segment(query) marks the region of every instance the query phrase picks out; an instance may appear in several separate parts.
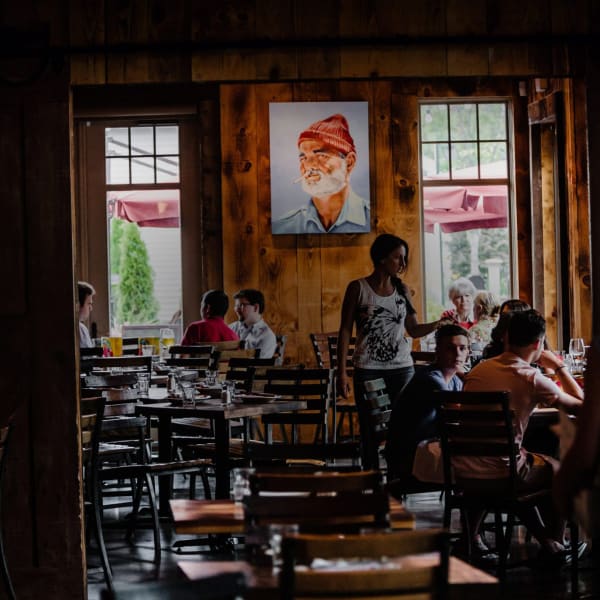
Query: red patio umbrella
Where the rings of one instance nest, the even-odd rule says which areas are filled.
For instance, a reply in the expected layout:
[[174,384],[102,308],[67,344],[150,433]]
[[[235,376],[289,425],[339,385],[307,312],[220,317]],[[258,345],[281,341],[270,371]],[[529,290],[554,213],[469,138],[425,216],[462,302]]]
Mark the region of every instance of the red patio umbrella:
[[141,227],[176,228],[180,226],[179,203],[179,190],[139,190],[131,192],[116,192],[111,194],[108,201],[111,216],[136,223]]

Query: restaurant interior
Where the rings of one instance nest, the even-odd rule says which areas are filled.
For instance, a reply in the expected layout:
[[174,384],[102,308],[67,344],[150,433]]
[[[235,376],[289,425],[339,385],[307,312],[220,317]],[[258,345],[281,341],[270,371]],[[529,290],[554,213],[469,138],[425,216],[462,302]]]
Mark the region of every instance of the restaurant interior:
[[[189,0],[72,0],[68,2],[24,2],[3,4],[0,22],[0,86],[2,93],[0,160],[3,220],[0,311],[7,334],[0,350],[0,424],[13,423],[1,482],[2,541],[16,598],[86,598],[88,593],[80,415],[80,357],[74,309],[78,279],[94,283],[93,337],[110,336],[117,311],[112,303],[111,219],[137,223],[149,248],[167,265],[151,264],[156,274],[165,272],[160,303],[170,307],[153,320],[181,332],[199,316],[201,294],[210,289],[260,289],[266,297],[265,321],[286,341],[283,365],[317,366],[310,333],[338,331],[344,290],[349,282],[370,272],[369,248],[379,233],[392,233],[406,240],[410,249],[409,267],[403,277],[422,322],[449,307],[446,286],[458,265],[452,257],[491,239],[480,264],[460,267],[481,276],[500,296],[524,299],[546,318],[549,347],[566,350],[570,338],[583,338],[588,346],[599,332],[600,292],[592,271],[600,262],[600,214],[593,199],[600,194],[600,123],[593,112],[600,103],[600,55],[595,37],[600,27],[600,9],[594,0],[484,0],[448,0],[347,2],[343,0],[229,0],[218,3]],[[276,192],[297,176],[297,129],[286,148],[277,145],[273,105],[286,104],[301,127],[310,124],[310,105],[325,105],[327,113],[365,109],[354,138],[360,151],[352,182],[370,201],[365,233],[275,234],[272,225],[288,192]],[[141,159],[132,140],[138,129],[157,139],[176,130],[177,149],[150,151],[153,166]],[[476,115],[473,137],[456,137],[449,116],[463,110]],[[293,175],[280,176],[272,166],[290,150]],[[486,109],[500,111],[499,124],[485,129]],[[163,236],[175,241],[176,254],[161,250]],[[136,207],[135,194],[142,193],[146,207]],[[447,133],[430,133],[437,122]]]

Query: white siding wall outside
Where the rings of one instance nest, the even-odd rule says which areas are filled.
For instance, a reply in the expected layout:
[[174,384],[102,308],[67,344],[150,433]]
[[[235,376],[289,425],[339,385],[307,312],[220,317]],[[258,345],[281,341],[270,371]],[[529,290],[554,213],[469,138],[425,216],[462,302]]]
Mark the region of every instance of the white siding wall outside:
[[158,316],[159,322],[168,324],[175,312],[181,309],[182,284],[181,279],[181,244],[179,228],[164,228],[140,227],[140,234],[146,244],[150,262],[155,274],[154,283],[155,296],[160,305]]

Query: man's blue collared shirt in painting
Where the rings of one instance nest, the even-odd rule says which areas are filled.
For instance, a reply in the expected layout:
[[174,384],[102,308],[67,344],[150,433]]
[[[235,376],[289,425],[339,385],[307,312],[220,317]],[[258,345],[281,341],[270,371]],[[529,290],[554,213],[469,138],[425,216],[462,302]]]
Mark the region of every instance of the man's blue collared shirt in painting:
[[318,213],[311,199],[307,204],[299,208],[291,210],[272,223],[272,234],[312,234],[335,233],[365,233],[370,231],[370,207],[368,201],[360,197],[351,190],[336,221],[329,230],[325,229],[320,221]]

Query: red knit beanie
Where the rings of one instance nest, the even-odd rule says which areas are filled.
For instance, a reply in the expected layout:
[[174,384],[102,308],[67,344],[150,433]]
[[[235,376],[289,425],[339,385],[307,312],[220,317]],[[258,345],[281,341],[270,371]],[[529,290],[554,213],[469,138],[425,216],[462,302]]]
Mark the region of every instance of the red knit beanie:
[[342,114],[335,114],[327,118],[316,122],[310,125],[307,129],[300,133],[298,140],[298,146],[302,141],[309,140],[320,140],[344,154],[351,152],[356,152],[354,141],[350,134],[347,120]]

